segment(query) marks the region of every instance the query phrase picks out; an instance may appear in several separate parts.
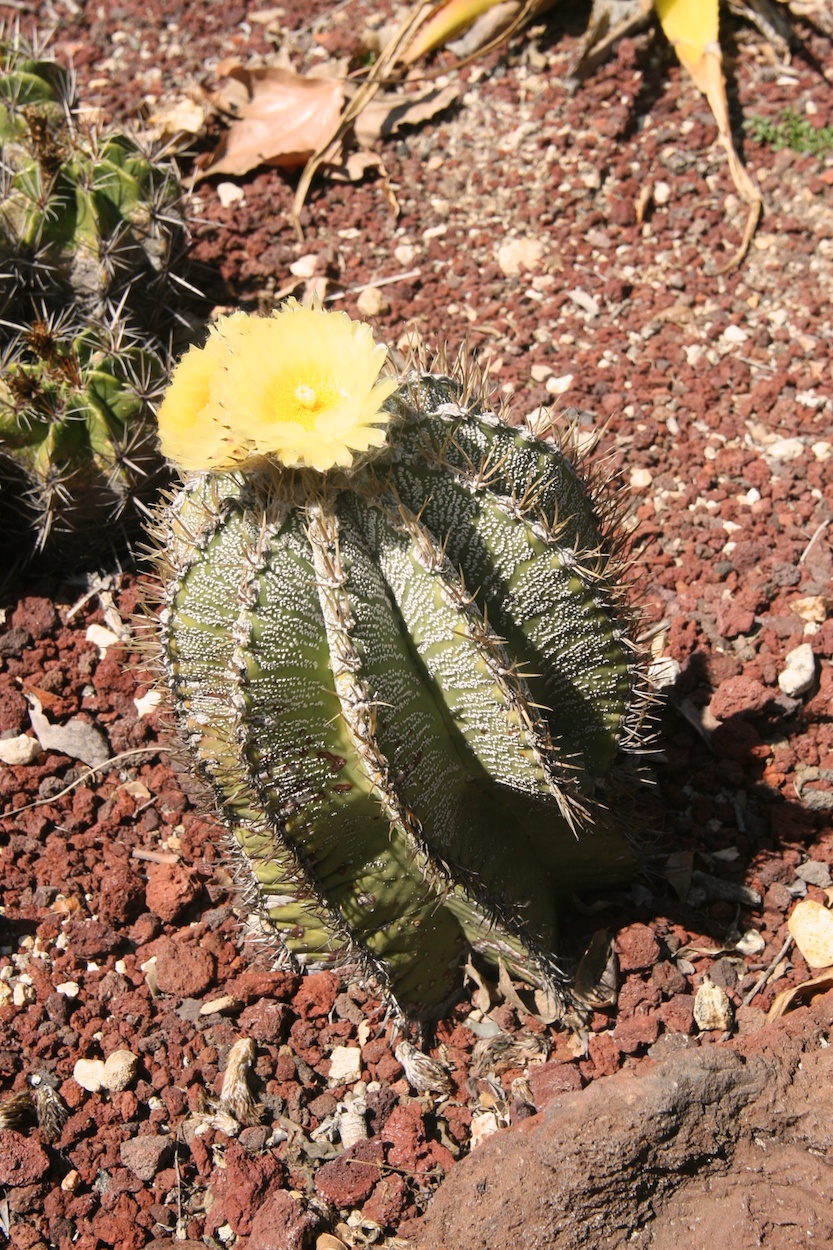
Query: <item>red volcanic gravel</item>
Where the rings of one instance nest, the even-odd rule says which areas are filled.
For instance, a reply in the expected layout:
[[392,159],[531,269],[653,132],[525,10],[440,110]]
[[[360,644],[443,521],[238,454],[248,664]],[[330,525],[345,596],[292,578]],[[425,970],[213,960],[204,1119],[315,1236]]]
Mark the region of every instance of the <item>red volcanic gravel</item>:
[[[318,291],[355,316],[362,286],[377,283],[376,335],[403,350],[409,332],[477,355],[514,418],[574,406],[634,504],[634,593],[664,692],[644,820],[643,870],[630,892],[579,901],[564,928],[564,962],[575,961],[599,929],[613,935],[620,969],[617,1006],[593,1012],[581,1036],[502,1001],[460,1003],[421,1044],[448,1069],[450,1093],[418,1092],[408,1083],[384,1007],[369,991],[326,972],[303,979],[277,970],[247,925],[222,832],[170,735],[133,617],[154,576],[144,568],[89,585],[81,575],[7,581],[0,604],[0,739],[32,738],[30,698],[54,726],[78,717],[103,734],[111,758],[98,771],[52,749],[0,769],[0,1125],[1,1214],[14,1250],[191,1247],[274,1250],[410,1244],[438,1186],[486,1136],[520,1140],[599,1079],[627,1082],[680,1055],[715,1056],[748,1044],[777,1057],[781,1034],[765,1018],[777,994],[818,974],[788,940],[787,920],[799,898],[830,904],[833,861],[833,526],[833,154],[802,154],[743,137],[743,157],[764,191],[765,213],[744,265],[724,275],[717,270],[739,243],[744,219],[708,107],[660,39],[630,38],[571,95],[562,86],[579,48],[588,8],[577,3],[504,49],[446,76],[461,89],[456,107],[383,143],[384,173],[356,184],[316,181],[302,215],[303,242],[290,224],[295,178],[272,168],[197,184],[193,249],[205,291],[217,307],[267,308],[295,281],[290,264],[324,277]],[[117,5],[36,5],[58,54],[74,57],[81,95],[118,122],[133,124],[212,78],[224,58],[265,58],[283,45],[297,69],[313,69],[332,54],[359,57],[359,33],[392,14],[388,0],[287,0],[279,7],[124,1]],[[725,22],[734,122],[793,110],[816,126],[833,116],[832,38],[807,17],[789,68],[777,67],[760,34],[730,18]],[[243,1037],[256,1047],[248,1081],[260,1110],[243,1124],[219,1100],[231,1048]],[[710,980],[734,1009],[725,1030],[698,1028],[694,1001]],[[136,1059],[127,1089],[98,1080],[108,1056],[127,1049]],[[790,685],[788,656],[809,645],[816,665],[809,689]],[[124,641],[101,647],[90,625],[113,626],[115,612],[125,626]],[[471,1191],[471,1248],[486,1247],[474,1234],[480,1190]],[[358,1050],[358,1066],[336,1078],[344,1050]],[[233,203],[217,190],[229,180],[243,192]],[[516,1051],[487,1050],[495,1034]]]

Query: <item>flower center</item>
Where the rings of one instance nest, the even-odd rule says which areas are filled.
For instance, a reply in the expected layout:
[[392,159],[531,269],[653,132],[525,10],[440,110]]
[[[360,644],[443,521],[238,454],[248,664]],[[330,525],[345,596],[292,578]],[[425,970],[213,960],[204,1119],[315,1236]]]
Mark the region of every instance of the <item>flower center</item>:
[[300,405],[305,409],[311,410],[316,408],[317,403],[317,398],[316,393],[313,387],[306,385],[300,385],[295,388],[294,395]]

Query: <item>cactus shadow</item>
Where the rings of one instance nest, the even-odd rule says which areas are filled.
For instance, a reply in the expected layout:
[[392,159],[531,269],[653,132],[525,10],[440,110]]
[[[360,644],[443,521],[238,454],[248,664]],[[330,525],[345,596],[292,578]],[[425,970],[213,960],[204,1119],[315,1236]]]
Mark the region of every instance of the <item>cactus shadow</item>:
[[649,881],[654,918],[662,912],[668,920],[721,939],[731,927],[740,931],[757,925],[765,906],[762,896],[769,882],[782,879],[772,869],[773,862],[789,859],[789,852],[799,852],[803,859],[819,834],[821,814],[784,792],[784,779],[772,769],[775,751],[790,750],[790,741],[807,731],[810,720],[801,701],[784,696],[776,687],[770,700],[742,705],[719,721],[710,710],[716,682],[710,678],[708,654],[695,650],[670,692],[660,718],[657,755],[652,765],[660,818],[660,833]]

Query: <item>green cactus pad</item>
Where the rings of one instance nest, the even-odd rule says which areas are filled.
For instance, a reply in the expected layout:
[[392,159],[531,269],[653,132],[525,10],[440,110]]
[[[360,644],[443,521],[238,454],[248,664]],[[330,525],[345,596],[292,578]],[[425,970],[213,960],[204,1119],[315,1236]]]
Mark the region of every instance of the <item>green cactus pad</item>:
[[451,378],[422,376],[407,381],[387,403],[394,416],[384,453],[351,473],[259,468],[196,476],[161,515],[158,539],[166,584],[161,641],[178,720],[228,824],[260,910],[292,965],[309,968],[351,961],[378,982],[407,1017],[431,1018],[460,992],[462,963],[471,950],[567,1001],[556,953],[558,899],[626,881],[634,868],[630,847],[604,806],[622,747],[636,735],[643,707],[631,617],[620,590],[621,563],[603,511],[578,468],[562,450],[502,421],[467,398]]

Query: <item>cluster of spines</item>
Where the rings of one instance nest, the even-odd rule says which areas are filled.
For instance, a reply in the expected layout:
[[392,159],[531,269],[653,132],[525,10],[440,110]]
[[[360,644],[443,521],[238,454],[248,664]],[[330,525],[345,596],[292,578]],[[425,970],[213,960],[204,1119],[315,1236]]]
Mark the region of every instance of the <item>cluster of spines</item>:
[[[185,276],[183,262],[188,245],[182,188],[173,162],[143,146],[139,139],[85,122],[78,111],[73,71],[43,58],[46,48],[23,41],[17,28],[7,33],[0,28],[0,50],[4,58],[5,83],[0,102],[5,115],[4,151],[0,159],[0,214],[4,219],[0,252],[0,309],[15,322],[28,315],[28,297],[75,303],[89,316],[110,320],[127,315],[148,332],[158,333],[178,321],[190,333],[193,321],[182,314],[179,305],[198,294]],[[33,97],[27,77],[43,85]],[[76,272],[86,243],[92,252]]]
[[167,360],[122,321],[79,322],[71,309],[59,314],[35,304],[31,321],[7,339],[0,354],[0,456],[5,480],[15,486],[9,526],[33,531],[35,552],[43,552],[55,538],[64,552],[98,548],[103,540],[118,546],[118,532],[135,527],[137,513],[145,513],[163,477],[156,445],[154,413],[168,375]]

